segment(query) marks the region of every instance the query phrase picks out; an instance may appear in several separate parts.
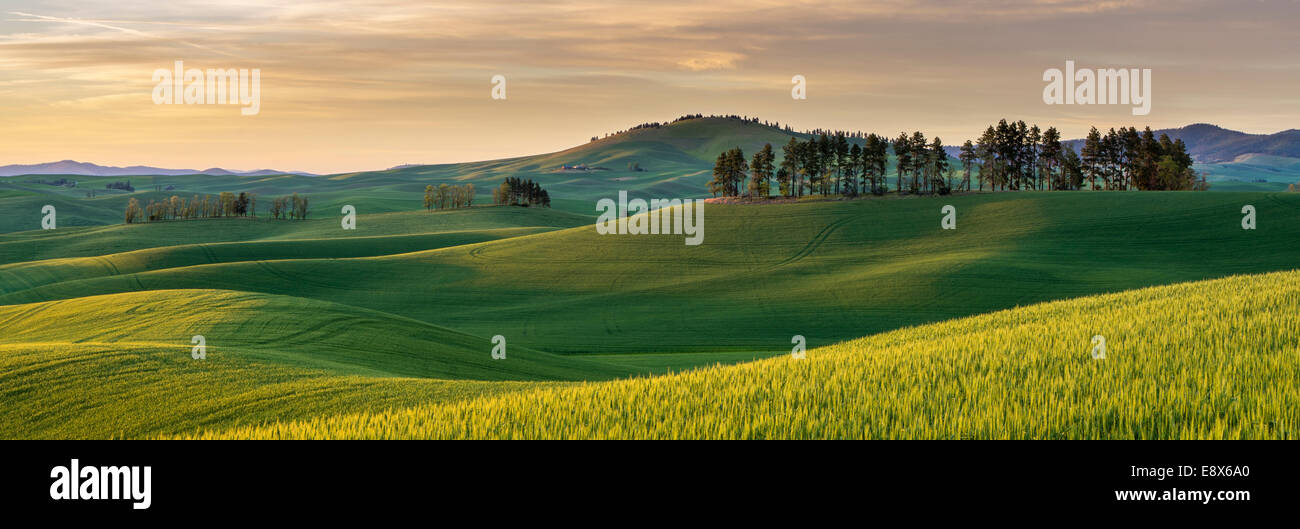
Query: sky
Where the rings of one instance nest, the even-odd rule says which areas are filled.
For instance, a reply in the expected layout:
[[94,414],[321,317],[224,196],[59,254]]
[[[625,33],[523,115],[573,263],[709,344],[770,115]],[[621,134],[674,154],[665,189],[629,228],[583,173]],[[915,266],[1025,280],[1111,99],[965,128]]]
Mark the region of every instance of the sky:
[[[888,134],[917,130],[957,145],[1003,117],[1056,127],[1068,138],[1082,137],[1090,126],[1167,128],[1205,122],[1256,134],[1300,127],[1300,3],[1293,1],[1013,1],[903,0],[836,2],[760,0],[656,1],[473,1],[321,0],[288,2],[249,0],[0,0],[0,165],[73,159],[108,165],[146,165],[175,168],[279,169],[331,173],[381,169],[401,164],[473,161],[557,151],[632,125],[695,113],[749,115],[795,127],[858,130]],[[1129,105],[1048,105],[1043,102],[1044,70],[1064,67],[1070,59],[1080,68],[1151,68],[1151,113],[1135,117]],[[246,117],[237,105],[155,105],[155,69],[171,69],[178,59],[188,68],[260,69],[260,112]],[[807,79],[805,100],[790,97],[795,74]],[[505,99],[492,99],[494,75],[505,77]]]

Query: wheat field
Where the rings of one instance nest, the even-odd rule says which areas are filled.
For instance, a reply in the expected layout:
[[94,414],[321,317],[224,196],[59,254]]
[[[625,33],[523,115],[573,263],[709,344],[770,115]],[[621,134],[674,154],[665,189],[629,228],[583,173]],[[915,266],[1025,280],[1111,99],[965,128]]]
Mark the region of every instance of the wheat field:
[[[936,324],[908,328],[812,350],[801,361],[788,356],[737,365],[706,368],[672,375],[570,385],[377,412],[354,413],[205,432],[199,438],[369,438],[762,439],[766,438],[1077,439],[1293,439],[1300,431],[1300,272],[1282,272],[1150,288],[1013,309]],[[1105,359],[1092,358],[1092,336],[1106,337]]]

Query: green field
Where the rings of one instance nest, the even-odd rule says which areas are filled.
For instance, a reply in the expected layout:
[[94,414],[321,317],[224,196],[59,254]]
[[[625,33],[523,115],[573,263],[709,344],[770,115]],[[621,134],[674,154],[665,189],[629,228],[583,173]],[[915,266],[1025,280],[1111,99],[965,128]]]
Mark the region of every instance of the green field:
[[[1058,299],[1237,274],[1289,269],[1300,261],[1300,196],[1221,193],[988,193],[940,198],[893,198],[767,206],[708,206],[705,243],[687,247],[680,236],[601,236],[590,226],[546,231],[537,227],[378,237],[257,240],[148,249],[68,259],[55,258],[0,265],[0,304],[19,304],[149,290],[214,289],[302,297],[390,313],[484,337],[506,335],[514,344],[559,353],[772,351],[782,349],[791,335],[804,334],[817,346],[911,325]],[[554,216],[562,213],[485,207],[471,211],[362,216],[358,226],[385,233],[384,222],[421,218],[496,218],[503,211]],[[160,239],[187,226],[181,222],[108,228],[93,238],[102,245],[131,247],[134,241]],[[1253,232],[1239,229],[1242,204],[1256,205],[1261,227]],[[940,206],[952,203],[959,211],[957,231],[939,230]],[[227,220],[194,222],[247,228],[250,222]],[[213,238],[232,234],[213,230]]]
[[[102,189],[117,178],[76,177],[78,188],[52,187],[23,176],[0,179],[0,438],[202,437],[552,437],[1292,438],[1296,434],[1295,329],[1300,251],[1300,193],[1263,192],[1253,184],[1223,192],[1011,192],[706,206],[703,245],[687,246],[683,236],[598,235],[594,201],[626,189],[639,196],[700,197],[716,152],[740,144],[749,154],[763,142],[785,143],[786,132],[737,120],[702,119],[621,134],[558,153],[506,160],[318,177],[187,176],[132,179],[135,194]],[[260,217],[121,224],[126,200],[252,190],[262,199]],[[555,209],[486,206],[484,195],[505,176],[534,177],[555,197]],[[473,181],[481,193],[475,208],[431,212],[420,209],[425,184]],[[311,220],[271,220],[263,213],[271,197],[295,192],[312,197]],[[1094,362],[1087,354],[1093,334],[1106,335],[1114,356]],[[810,359],[795,364],[789,356],[792,335],[806,336]],[[58,229],[39,230],[41,204],[58,207]],[[339,207],[358,207],[357,230],[341,229]],[[957,208],[957,230],[939,229],[944,205]],[[1258,230],[1240,229],[1244,204],[1257,210]],[[556,173],[555,166],[582,163],[611,170]],[[506,360],[490,357],[497,334],[508,341]],[[190,358],[195,335],[206,339],[207,358]],[[1277,165],[1283,161],[1255,157],[1233,163]],[[632,161],[648,171],[626,171]]]
[[[1237,412],[1218,400],[1188,405],[1189,393],[1129,395],[1138,406],[1173,406],[1191,420],[1175,424],[1125,412],[1114,399],[1072,406],[1119,374],[1082,371],[1090,380],[1059,371],[1121,365],[1127,381],[1160,376],[1188,393],[1216,372],[1225,384],[1245,384],[1234,373],[1253,373],[1240,394],[1294,397],[1274,386],[1295,380],[1294,315],[1296,280],[1290,275],[1246,276],[1210,286],[1191,284],[1142,292],[1138,288],[1295,268],[1300,259],[1300,197],[1289,193],[1006,193],[924,198],[882,198],[775,205],[707,205],[704,245],[686,247],[681,236],[601,236],[587,217],[553,210],[502,207],[360,215],[356,231],[343,231],[334,219],[299,221],[224,219],[18,232],[0,238],[0,385],[7,407],[0,415],[0,437],[140,437],[180,435],[404,437],[1278,437],[1294,433],[1293,405]],[[1221,370],[1232,354],[1204,364],[1190,357],[1198,326],[1219,325],[1234,305],[1250,318],[1216,354],[1259,352],[1259,361]],[[1169,363],[1051,364],[1052,357],[1086,357],[1088,336],[1107,333],[1113,349],[1150,358],[1164,350]],[[888,413],[872,406],[910,383],[950,394],[951,408],[918,408],[927,393],[910,394]],[[812,360],[787,374],[791,335],[806,335]],[[990,381],[1014,374],[1047,383],[1012,395]],[[561,421],[541,413],[555,405],[592,406]],[[940,206],[957,207],[958,230],[939,230]],[[1240,229],[1241,205],[1257,206],[1259,230]],[[492,360],[492,335],[508,338],[508,359]],[[207,360],[190,358],[194,334],[207,339]],[[1063,406],[1052,421],[1034,421],[1046,405]],[[1017,309],[1026,305],[1117,292],[1123,294]],[[1199,313],[1176,315],[1165,307],[1200,304]],[[710,407],[715,402],[745,403],[750,412]],[[1013,415],[990,420],[993,402]],[[882,344],[898,344],[883,360],[875,358]],[[994,360],[1016,350],[1022,363]],[[1015,333],[1030,323],[1043,327],[1027,335]],[[466,414],[506,421],[473,422]],[[668,404],[652,410],[646,398]]]
[[[659,439],[705,438],[928,439],[1295,439],[1300,433],[1300,316],[1300,272],[1285,272],[1145,289],[1022,308],[938,324],[909,328],[809,351],[805,359],[783,357],[668,376],[543,388],[373,413],[345,413],[204,433],[201,438],[612,438]],[[1091,353],[1093,335],[1103,335],[1109,344],[1104,359],[1094,359]]]

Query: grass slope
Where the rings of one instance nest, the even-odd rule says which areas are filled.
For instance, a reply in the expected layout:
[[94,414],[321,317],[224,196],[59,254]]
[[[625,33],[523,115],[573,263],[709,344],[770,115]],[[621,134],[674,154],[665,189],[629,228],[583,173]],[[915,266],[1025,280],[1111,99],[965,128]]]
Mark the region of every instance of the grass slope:
[[235,242],[333,239],[344,240],[390,236],[423,235],[519,228],[551,229],[566,228],[590,224],[590,217],[552,210],[504,207],[477,208],[429,212],[421,211],[367,215],[358,215],[356,230],[342,230],[339,218],[321,218],[298,221],[241,218],[190,220],[143,224],[64,228],[0,234],[0,264],[63,258],[100,256],[144,249],[184,245]]
[[[1300,434],[1300,316],[1300,271],[1167,286],[1033,306],[891,332],[809,351],[807,359],[780,358],[665,376],[542,389],[373,413],[348,413],[206,432],[198,437],[245,438],[888,438],[1144,439],[1237,438],[1293,439]],[[1103,334],[1109,347],[1104,360],[1090,358],[1090,338]]]
[[[410,253],[360,258],[312,258],[207,264],[178,260],[177,267],[109,275],[69,273],[64,262],[33,263],[0,269],[0,303],[11,304],[160,289],[223,289],[296,296],[381,311],[482,336],[505,335],[514,343],[544,351],[575,353],[763,352],[787,350],[791,335],[804,334],[814,346],[908,326],[1047,301],[1239,274],[1292,269],[1300,260],[1300,196],[1240,193],[1002,193],[951,197],[886,199],[763,206],[707,206],[704,245],[685,247],[681,236],[601,236],[590,226]],[[1239,228],[1243,203],[1257,206],[1260,227],[1250,232]],[[940,207],[946,203],[958,208],[958,230],[939,229]]]
[[[765,143],[771,143],[777,151],[793,136],[803,138],[807,135],[786,132],[777,128],[731,118],[702,118],[683,121],[657,128],[637,129],[557,152],[502,160],[412,167],[394,170],[341,175],[337,178],[360,182],[371,182],[398,179],[471,181],[484,190],[499,184],[507,175],[529,178],[544,184],[551,196],[587,201],[584,212],[590,213],[592,203],[599,198],[617,196],[618,190],[627,190],[634,196],[690,197],[707,196],[706,185],[710,178],[713,164],[719,152],[739,146],[747,153],[756,152]],[[581,164],[609,169],[603,170],[558,172],[559,166]],[[645,171],[638,172],[626,170],[629,162],[637,162]]]
[[[314,416],[328,411],[369,410],[534,387],[508,381],[582,380],[607,379],[628,374],[631,370],[587,359],[561,357],[509,344],[507,360],[491,360],[492,342],[483,338],[383,313],[298,298],[211,290],[188,290],[122,294],[0,308],[0,392],[6,405],[0,412],[0,438],[20,438],[144,436],[281,418]],[[207,343],[206,360],[191,359],[191,337],[203,334]]]

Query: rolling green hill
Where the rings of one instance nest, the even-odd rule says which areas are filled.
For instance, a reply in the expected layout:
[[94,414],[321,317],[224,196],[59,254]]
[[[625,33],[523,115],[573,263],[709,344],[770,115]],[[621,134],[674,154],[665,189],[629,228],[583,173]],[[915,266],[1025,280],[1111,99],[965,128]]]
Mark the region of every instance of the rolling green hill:
[[1195,170],[1206,175],[1207,179],[1211,184],[1211,190],[1236,191],[1286,191],[1289,184],[1300,182],[1300,158],[1295,158],[1258,154],[1242,155],[1231,161],[1209,164],[1195,164]]
[[[1030,304],[1243,274],[1295,269],[1300,260],[1300,194],[1095,192],[1061,193],[1028,192],[706,207],[704,244],[686,247],[682,236],[599,236],[588,217],[545,209],[489,207],[450,211],[362,214],[356,231],[341,230],[336,219],[297,221],[226,219],[31,231],[0,235],[0,388],[7,405],[0,415],[2,437],[142,437],[184,434],[283,435],[395,436],[756,437],[775,436],[910,437],[1273,437],[1293,430],[1260,430],[1259,423],[1292,424],[1262,403],[1219,425],[1203,423],[1212,408],[1141,394],[1141,398],[1192,417],[1180,429],[1107,400],[1043,421],[1030,420],[1044,404],[1027,395],[1006,401],[945,386],[967,424],[943,424],[912,395],[884,416],[866,407],[912,383],[955,380],[940,352],[962,355],[954,366],[997,368],[967,375],[957,388],[1014,374],[1045,379],[1056,403],[1081,402],[1083,394],[1064,392],[1053,350],[1086,351],[1088,333],[1105,332],[1117,349],[1186,352],[1194,337],[1158,341],[1205,316],[1161,312],[1158,322],[1135,317],[1174,303],[1145,304],[1148,294],[1132,293],[1017,311]],[[1261,364],[1232,367],[1232,357],[1212,357],[1223,368],[1267,375],[1238,393],[1257,400],[1285,376],[1287,334],[1263,332],[1279,322],[1275,304],[1296,302],[1288,286],[1271,297],[1215,285],[1216,302],[1259,308],[1244,322],[1211,316],[1251,332],[1228,346],[1271,352]],[[838,345],[824,351],[846,351],[842,367],[788,378],[770,371],[779,358],[733,368],[708,367],[788,354],[793,334],[818,347],[871,335],[865,343],[910,343],[887,366],[857,345]],[[592,419],[589,428],[553,422],[546,407],[519,418],[521,403],[554,399],[647,411],[640,419],[666,425],[613,423],[597,408],[573,415]],[[808,406],[828,405],[809,388],[840,388],[853,377],[876,382],[833,402],[840,423],[784,409],[774,388],[788,388]],[[1128,365],[1125,378],[1172,372],[1194,389],[1211,372],[1183,357],[1172,364]],[[733,421],[696,409],[710,398],[739,403],[790,421],[737,412]],[[1044,350],[1031,364],[992,364],[996,351],[1026,350],[1043,337]],[[701,392],[657,411],[627,391],[658,397]],[[939,209],[948,203],[958,208],[957,230],[941,230]],[[509,341],[509,359],[492,361],[490,337],[501,334]],[[1240,229],[1243,204],[1258,208],[1259,229]],[[189,358],[192,335],[207,338],[208,360]],[[463,414],[518,419],[517,426],[483,425]],[[1200,304],[1195,285],[1159,291]],[[725,380],[750,385],[723,393],[708,373],[725,373]],[[1288,274],[1249,279],[1263,285],[1295,283]],[[1036,332],[1011,336],[995,330],[1014,322]],[[1133,308],[1115,316],[1096,309],[1100,301]],[[995,405],[1015,413],[999,419],[979,414]],[[424,414],[464,421],[431,427]],[[639,376],[604,386],[582,383]],[[1107,389],[1115,380],[1103,377],[1089,383]],[[975,319],[911,328],[966,316]],[[977,316],[1010,308],[1009,316]],[[969,347],[944,337],[974,340]]]
[[[555,387],[385,411],[330,414],[302,420],[206,432],[198,437],[239,438],[428,438],[843,439],[848,438],[991,439],[1295,439],[1300,433],[1300,324],[1300,272],[1288,272],[1168,286],[1033,306],[892,332],[808,351],[806,360],[783,357],[668,376]],[[1103,359],[1093,359],[1093,335],[1102,335],[1108,345]]]
[[[478,337],[389,314],[300,298],[208,290],[185,290],[95,296],[48,303],[0,307],[0,384],[6,405],[0,413],[0,437],[17,438],[144,436],[189,429],[314,415],[328,409],[347,410],[375,409],[535,387],[505,381],[609,379],[632,371],[588,359],[560,357],[509,344],[507,360],[492,360],[490,337]],[[191,358],[192,336],[205,336],[207,359]]]
[[[724,150],[739,146],[747,153],[754,153],[765,143],[771,143],[777,151],[792,137],[807,138],[805,134],[789,133],[774,127],[732,118],[701,118],[682,121],[656,128],[636,129],[554,153],[491,161],[409,167],[395,170],[336,175],[332,179],[356,182],[380,182],[394,179],[474,182],[482,191],[499,184],[506,176],[517,176],[538,181],[555,197],[587,201],[581,212],[591,214],[595,200],[616,195],[619,190],[628,190],[633,196],[688,197],[707,196],[706,188],[716,156]],[[558,171],[561,166],[583,164],[608,170]],[[628,162],[637,162],[645,170],[640,172],[627,170]]]
[[[271,197],[299,193],[311,198],[314,218],[335,218],[342,206],[349,203],[365,214],[420,210],[425,185],[475,183],[479,203],[489,203],[492,189],[509,176],[534,179],[548,189],[556,209],[593,216],[595,199],[616,195],[619,190],[629,190],[634,196],[693,197],[707,196],[706,188],[717,153],[738,145],[750,154],[770,142],[777,150],[793,136],[807,137],[760,124],[732,118],[699,118],[654,128],[632,130],[559,152],[500,160],[409,167],[399,169],[320,176],[283,175],[265,176],[207,175],[118,177],[65,176],[78,182],[75,188],[39,184],[37,180],[54,181],[65,177],[58,175],[0,177],[0,233],[39,229],[41,207],[47,203],[57,207],[60,227],[87,226],[121,223],[127,201],[133,196],[143,203],[176,195],[188,199],[194,195],[216,195],[223,191],[256,193],[262,201],[258,207],[264,213]],[[129,181],[137,190],[132,193],[104,189],[107,183]],[[560,171],[560,166],[582,164],[606,170]],[[629,171],[628,162],[637,162],[645,171]],[[98,195],[92,199],[85,196],[92,190]]]
[[[398,245],[401,237],[430,236],[446,237],[458,233],[483,232],[485,237],[495,230],[529,229],[538,231],[587,225],[592,221],[589,217],[554,210],[499,207],[487,207],[431,212],[418,211],[371,215],[361,214],[355,230],[342,230],[339,219],[329,218],[298,221],[242,218],[206,219],[127,225],[115,225],[0,234],[0,263],[14,263],[60,258],[101,256],[146,249],[189,245],[260,241],[335,240],[332,245],[344,252],[365,252],[367,245],[379,240]],[[342,250],[349,239],[361,242],[356,248]],[[440,247],[425,244],[424,248]]]
[[[1293,437],[1295,418],[1268,402],[1292,403],[1278,380],[1295,379],[1290,334],[1267,333],[1284,322],[1295,278],[1285,274],[1212,283],[1215,298],[1203,301],[1199,286],[1148,287],[1294,269],[1300,261],[1300,193],[1021,192],[706,206],[703,245],[686,246],[682,236],[602,236],[593,228],[595,199],[615,196],[702,197],[715,154],[736,145],[750,154],[765,142],[779,148],[791,135],[771,127],[735,119],[707,118],[626,132],[560,152],[512,159],[327,176],[186,176],[132,179],[135,193],[102,189],[123,178],[76,177],[78,188],[52,186],[21,177],[0,179],[0,330],[0,438],[185,436],[262,437]],[[312,197],[311,221],[248,218],[120,224],[125,202],[249,190],[263,199],[296,192]],[[431,182],[476,183],[480,201],[507,175],[539,180],[554,197],[555,209],[484,207],[430,212],[421,210],[422,189]],[[1283,186],[1292,169],[1284,157],[1252,156],[1213,166],[1214,189],[1253,191]],[[1207,316],[1259,334],[1220,342],[1208,357],[1186,357],[1203,342],[1189,328]],[[1143,359],[1077,365],[1060,357],[1086,350],[1089,333],[1106,333],[1113,346]],[[1245,320],[1230,320],[1218,304],[1185,314],[1173,311],[1176,298],[1259,308]],[[792,366],[787,356],[793,335],[806,336],[813,360]],[[1180,391],[1155,395],[1149,383],[1120,388],[1117,380],[1173,379]],[[337,210],[346,203],[359,208],[357,230],[341,230]],[[38,231],[43,204],[58,207],[59,230]],[[1175,423],[1128,406],[1120,398],[1180,414]],[[1243,289],[1242,280],[1292,285],[1265,295]],[[1259,229],[1240,229],[1242,205],[1257,207]],[[958,229],[939,229],[942,206],[956,206]],[[193,335],[207,338],[208,359],[189,358]],[[495,334],[508,339],[508,360],[490,358]],[[1264,184],[1239,181],[1267,169],[1277,176]],[[579,163],[608,170],[556,170]],[[1260,357],[1222,356],[1254,349]]]
[[[739,352],[782,350],[794,334],[808,335],[811,344],[824,344],[908,326],[1046,301],[1238,274],[1290,269],[1300,262],[1300,196],[1222,193],[1131,193],[1006,193],[927,198],[895,198],[756,206],[707,205],[704,244],[686,247],[681,236],[601,236],[590,225],[479,243],[463,234],[424,238],[366,240],[371,249],[332,250],[328,241],[300,241],[277,244],[187,247],[73,260],[47,260],[0,267],[0,304],[18,304],[148,290],[220,289],[302,297],[381,311],[482,336],[502,334],[523,346],[562,353]],[[949,203],[958,209],[958,230],[939,230],[940,207]],[[1255,204],[1260,219],[1257,231],[1239,228],[1243,204]]]

